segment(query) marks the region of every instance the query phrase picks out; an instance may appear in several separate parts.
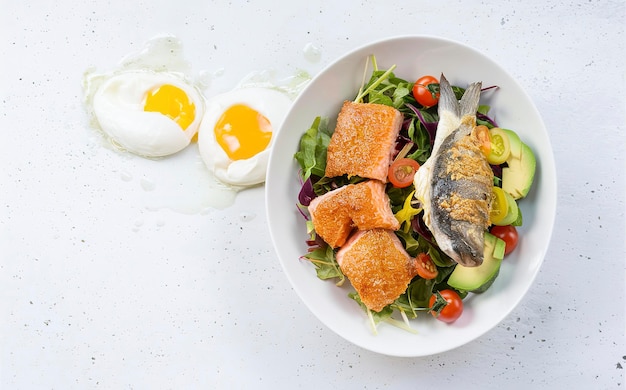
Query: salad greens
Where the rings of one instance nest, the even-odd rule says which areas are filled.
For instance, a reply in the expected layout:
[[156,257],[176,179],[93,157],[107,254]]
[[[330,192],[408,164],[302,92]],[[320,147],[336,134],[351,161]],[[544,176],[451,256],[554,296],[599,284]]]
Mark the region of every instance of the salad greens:
[[295,154],[295,158],[303,169],[302,177],[305,181],[312,175],[319,177],[323,177],[325,172],[327,151],[332,132],[328,127],[328,118],[317,117],[309,129],[303,135],[300,142],[300,150]]
[[320,279],[324,280],[337,278],[338,280],[335,285],[340,286],[345,282],[345,277],[341,271],[335,257],[335,251],[328,245],[320,246],[310,252],[304,256],[314,264],[315,263],[317,275]]
[[[456,263],[438,248],[422,219],[422,210],[412,202],[414,187],[398,188],[388,185],[386,191],[389,198],[392,211],[401,223],[401,227],[396,233],[410,256],[414,257],[419,253],[428,253],[438,269],[438,275],[432,280],[415,277],[402,295],[380,312],[374,312],[366,308],[355,291],[349,294],[366,312],[374,333],[378,323],[384,321],[414,333],[407,320],[417,317],[419,311],[429,311],[429,300],[435,291],[450,288],[446,282]],[[436,133],[438,119],[437,106],[423,107],[416,101],[411,92],[413,83],[398,77],[394,73],[395,65],[386,70],[378,70],[375,57],[371,56],[373,70],[368,81],[361,87],[354,102],[375,103],[391,106],[402,112],[404,119],[396,147],[398,156],[411,158],[422,164],[429,158]],[[365,180],[358,177],[347,178],[346,176],[330,178],[325,176],[326,152],[332,133],[328,126],[327,118],[317,117],[301,138],[299,151],[294,156],[301,168],[302,189],[299,195],[301,208],[305,210],[311,199],[347,184]],[[322,240],[317,238],[305,211],[302,211],[310,228],[309,252],[302,256],[313,264],[320,279],[337,279],[336,285],[342,285],[346,279],[337,263],[334,250]],[[490,128],[498,125],[488,116],[489,106],[482,105],[479,109],[477,122]],[[463,88],[452,87],[459,100],[464,92]],[[457,291],[462,298],[467,295],[467,291]],[[397,312],[403,321],[392,318]]]

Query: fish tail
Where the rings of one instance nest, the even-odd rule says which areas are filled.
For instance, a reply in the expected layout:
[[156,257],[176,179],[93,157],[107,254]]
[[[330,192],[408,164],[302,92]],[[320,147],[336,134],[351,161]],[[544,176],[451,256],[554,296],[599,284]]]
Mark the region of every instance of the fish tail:
[[476,82],[469,85],[466,90],[460,101],[457,101],[456,97],[452,88],[445,76],[442,73],[440,80],[440,93],[439,106],[444,110],[450,111],[460,118],[467,115],[475,115],[477,111],[479,103],[482,85],[482,82]]
[[482,83],[480,82],[476,82],[469,85],[460,101],[460,110],[461,116],[470,115],[476,115],[478,108],[481,91]]
[[440,111],[447,111],[453,113],[456,117],[460,117],[461,115],[459,102],[458,102],[454,93],[448,81],[442,72],[441,76],[439,86],[440,84],[440,95],[438,104]]

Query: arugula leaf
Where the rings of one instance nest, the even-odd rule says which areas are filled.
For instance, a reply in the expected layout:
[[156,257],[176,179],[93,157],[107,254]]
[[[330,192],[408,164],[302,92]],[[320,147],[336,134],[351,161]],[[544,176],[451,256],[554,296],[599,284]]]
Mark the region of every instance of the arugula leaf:
[[392,96],[393,98],[393,102],[394,102],[393,106],[397,108],[403,105],[404,103],[404,98],[410,93],[410,89],[408,87],[409,84],[405,82],[401,83],[399,83],[395,89]]
[[450,267],[456,264],[456,262],[446,254],[440,250],[436,246],[431,244],[427,239],[420,235],[418,238],[418,241],[423,252],[427,252],[435,264],[439,267]]
[[365,306],[357,292],[352,292],[347,295],[352,299],[355,300],[359,305],[367,314],[370,322],[370,326],[373,333],[377,335],[377,324],[381,322],[390,322],[393,324],[394,322],[391,317],[393,313],[394,309],[389,305],[384,308],[379,312],[376,312],[371,310]]
[[300,149],[295,153],[294,157],[298,162],[302,170],[302,178],[305,182],[312,174],[320,177],[324,176],[326,164],[327,149],[332,133],[328,127],[328,118],[316,117],[312,125],[302,136],[300,142]]
[[394,233],[403,241],[405,249],[410,256],[415,257],[419,253],[424,251],[419,249],[421,246],[418,240],[416,240],[410,232],[405,232],[401,229]]
[[461,99],[465,92],[465,89],[457,86],[452,86],[452,89],[455,95],[457,100],[461,100]]
[[490,106],[488,105],[479,105],[477,111],[479,113],[484,115],[488,115],[489,109],[490,111]]
[[389,307],[393,309],[406,314],[409,318],[413,319],[417,317],[417,312],[428,309],[426,308],[422,308],[414,307],[409,299],[408,294],[404,293],[393,302]]
[[[416,130],[423,133],[416,133],[421,134],[421,138],[419,140],[421,148],[425,151],[425,158],[430,157],[431,146],[434,142],[438,125],[438,114],[435,108],[418,108],[413,104],[405,101],[405,106],[410,111],[406,114],[413,116],[413,120],[417,119],[415,126],[414,124]],[[413,135],[415,137],[415,131]]]
[[336,278],[340,279],[336,283],[337,286],[341,286],[345,282],[345,277],[340,268],[336,260],[335,253],[332,247],[325,245],[327,246],[322,246],[310,252],[303,256],[315,265],[318,278],[324,280]]
[[375,69],[372,73],[369,81],[365,87],[364,91],[358,95],[355,101],[362,101],[370,103],[384,104],[402,110],[407,100],[414,101],[411,91],[413,84],[403,79],[399,78],[392,72],[395,66],[385,71]]
[[394,86],[387,81],[385,78],[393,75],[393,73],[386,73],[378,71],[379,72],[373,72],[372,77],[366,88],[365,93],[361,98],[369,103],[384,104],[384,105],[393,106],[392,96],[394,91]]
[[431,148],[429,135],[427,131],[417,118],[413,117],[410,122],[407,129],[407,134],[413,143],[417,146],[416,150],[406,156],[415,160],[420,164],[424,164],[430,155]]
[[393,314],[393,309],[388,306],[384,308],[379,312],[375,312],[368,309],[362,301],[358,293],[356,292],[352,292],[348,294],[349,297],[357,302],[361,308],[367,311],[371,312],[371,316],[372,316],[376,324],[382,321],[384,321],[388,318]]
[[374,91],[369,94],[369,98],[368,102],[371,103],[381,104],[389,106],[393,106],[393,102],[391,98],[383,93],[381,93],[377,91]]
[[366,180],[368,180],[359,176],[353,176],[349,177],[346,175],[341,175],[343,176],[331,177],[323,176],[314,182],[313,186],[313,190],[315,194],[319,196],[338,188],[350,184],[356,184]]
[[[378,90],[379,94],[382,94],[389,85],[388,78],[394,78],[393,70],[396,68],[395,64],[391,68],[385,71],[380,71],[375,68],[370,79],[370,80],[363,91],[355,98],[354,102],[360,102],[364,101],[366,97],[372,93],[372,91]],[[371,98],[367,101],[371,102]],[[378,87],[382,84],[382,87]]]
[[494,127],[498,127],[498,125],[495,121],[495,120],[488,116],[489,111],[491,106],[487,105],[480,105],[477,110],[476,119],[477,125],[484,125],[488,127],[490,129]]

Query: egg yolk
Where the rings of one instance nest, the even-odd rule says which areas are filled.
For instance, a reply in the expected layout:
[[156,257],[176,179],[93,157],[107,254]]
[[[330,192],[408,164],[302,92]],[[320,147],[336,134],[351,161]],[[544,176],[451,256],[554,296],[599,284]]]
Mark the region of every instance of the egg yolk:
[[266,149],[270,142],[272,135],[272,128],[269,120],[257,111],[243,104],[236,104],[226,109],[215,125],[214,132],[218,143],[223,149],[231,160],[238,160],[251,158],[260,152]]
[[158,112],[170,118],[174,121],[184,130],[194,121],[195,115],[195,104],[189,98],[185,91],[178,87],[168,84],[164,84],[152,90],[148,91],[145,100],[144,111],[149,112]]

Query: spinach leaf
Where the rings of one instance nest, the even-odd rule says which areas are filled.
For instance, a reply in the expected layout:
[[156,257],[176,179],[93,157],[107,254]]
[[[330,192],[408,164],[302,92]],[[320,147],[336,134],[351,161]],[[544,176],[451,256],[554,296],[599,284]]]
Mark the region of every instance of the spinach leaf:
[[429,308],[429,301],[434,291],[438,291],[455,267],[445,267],[443,268],[439,268],[439,272],[436,278],[429,280],[418,277],[413,279],[407,288],[406,292],[399,297],[392,305],[408,305],[411,309],[413,311],[425,310]]
[[414,188],[411,186],[403,188],[398,188],[393,186],[389,184],[386,189],[386,192],[389,198],[390,202],[390,206],[394,214],[403,208],[405,200],[410,193],[414,191]]

